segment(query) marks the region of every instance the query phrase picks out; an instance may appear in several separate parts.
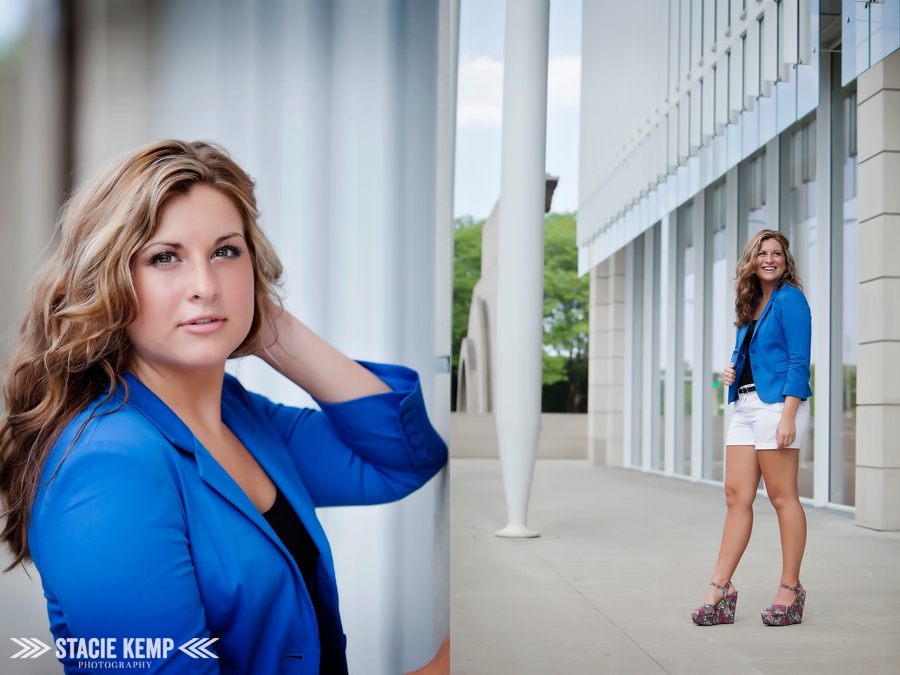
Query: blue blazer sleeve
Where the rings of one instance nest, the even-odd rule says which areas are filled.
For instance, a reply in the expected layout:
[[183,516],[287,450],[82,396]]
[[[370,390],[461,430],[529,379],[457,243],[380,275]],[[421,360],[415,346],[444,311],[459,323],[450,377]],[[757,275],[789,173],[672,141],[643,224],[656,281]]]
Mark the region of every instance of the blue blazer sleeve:
[[322,410],[302,409],[274,403],[261,395],[248,392],[254,407],[269,422],[287,447],[315,506],[365,505],[390,502],[403,498],[421,487],[447,463],[448,448],[428,419],[418,375],[406,367],[359,362],[391,387],[392,391],[338,403],[317,402]]
[[785,383],[781,393],[785,396],[792,396],[803,399],[810,395],[809,383],[810,375],[811,341],[811,312],[807,301],[803,293],[791,287],[781,294],[785,300],[779,306],[782,329],[788,356],[788,366]]
[[[190,551],[180,497],[162,453],[151,447],[139,447],[140,439],[125,440],[121,443],[106,441],[91,442],[91,452],[72,451],[60,467],[60,479],[64,471],[66,480],[50,482],[36,518],[43,534],[31,551],[44,579],[53,579],[52,588],[44,584],[54,639],[72,636],[116,638],[116,660],[124,659],[124,639],[139,636],[173,639],[173,647],[166,658],[153,658],[145,672],[215,674],[220,672],[216,659],[192,659],[177,648],[192,638],[209,636]],[[62,658],[66,673],[93,672],[79,667],[77,662],[93,660],[88,658]],[[208,650],[215,652],[215,643]]]

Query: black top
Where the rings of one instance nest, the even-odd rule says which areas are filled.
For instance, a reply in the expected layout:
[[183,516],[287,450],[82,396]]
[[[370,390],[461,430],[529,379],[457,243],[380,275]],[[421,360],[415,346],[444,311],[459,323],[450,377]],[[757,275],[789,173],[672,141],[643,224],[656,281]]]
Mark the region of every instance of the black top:
[[276,499],[271,508],[262,514],[294,559],[309,590],[315,583],[315,575],[319,552],[309,533],[280,489],[276,486]]
[[753,319],[751,322],[743,345],[746,351],[746,360],[739,379],[738,384],[738,388],[754,383],[752,371],[752,367],[750,349],[750,344],[754,331],[757,319]]
[[321,654],[319,673],[323,675],[342,674],[347,672],[344,652],[343,637],[337,626],[336,622],[323,612],[319,586],[316,579],[316,572],[319,555],[319,551],[304,525],[287,499],[276,485],[276,498],[272,507],[262,514],[297,564],[311,598],[315,611],[319,631]]

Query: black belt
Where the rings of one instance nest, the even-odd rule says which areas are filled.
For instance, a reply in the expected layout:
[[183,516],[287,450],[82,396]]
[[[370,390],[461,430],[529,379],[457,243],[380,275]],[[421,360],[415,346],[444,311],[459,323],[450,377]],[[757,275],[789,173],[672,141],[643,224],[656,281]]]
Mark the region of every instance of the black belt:
[[756,385],[751,383],[752,384],[745,385],[738,388],[738,394],[745,394],[756,391]]

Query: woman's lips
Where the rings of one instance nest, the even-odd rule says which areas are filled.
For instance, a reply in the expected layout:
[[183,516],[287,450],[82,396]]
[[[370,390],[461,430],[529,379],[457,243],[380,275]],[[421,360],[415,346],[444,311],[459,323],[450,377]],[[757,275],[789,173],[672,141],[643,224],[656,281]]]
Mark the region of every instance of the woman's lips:
[[193,334],[205,334],[215,332],[221,329],[224,323],[224,319],[215,319],[213,320],[202,320],[198,323],[190,323],[182,324],[180,327],[186,331]]

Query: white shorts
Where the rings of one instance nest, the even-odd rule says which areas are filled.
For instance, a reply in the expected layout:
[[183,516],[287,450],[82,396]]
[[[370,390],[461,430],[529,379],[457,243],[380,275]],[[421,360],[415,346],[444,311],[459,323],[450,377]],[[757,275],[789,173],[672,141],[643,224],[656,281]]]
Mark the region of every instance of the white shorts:
[[[734,404],[734,412],[728,431],[726,445],[755,446],[756,450],[777,449],[776,431],[784,406],[784,402],[768,403],[762,402],[756,392],[753,391],[745,394],[740,394]],[[790,448],[801,448],[808,427],[810,418],[810,408],[808,400],[801,401],[795,417],[796,437]]]

